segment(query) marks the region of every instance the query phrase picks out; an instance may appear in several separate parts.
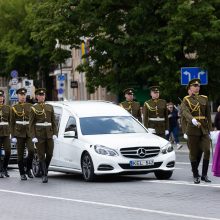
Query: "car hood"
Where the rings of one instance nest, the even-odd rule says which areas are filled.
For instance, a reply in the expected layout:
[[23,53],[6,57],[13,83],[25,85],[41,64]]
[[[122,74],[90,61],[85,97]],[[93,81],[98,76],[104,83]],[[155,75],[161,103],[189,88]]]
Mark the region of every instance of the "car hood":
[[117,134],[97,135],[86,135],[82,137],[82,139],[91,145],[97,145],[95,144],[101,145],[115,149],[118,149],[123,147],[127,147],[146,146],[157,146],[162,147],[164,146],[169,142],[165,139],[150,133],[130,133],[128,134]]

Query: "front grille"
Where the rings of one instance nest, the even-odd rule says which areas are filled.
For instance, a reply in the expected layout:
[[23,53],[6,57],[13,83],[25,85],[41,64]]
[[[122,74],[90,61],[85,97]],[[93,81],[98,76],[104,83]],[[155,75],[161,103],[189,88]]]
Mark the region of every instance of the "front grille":
[[120,149],[121,154],[124,156],[124,157],[138,159],[143,158],[148,158],[157,156],[160,152],[160,147],[156,146],[141,146],[137,147],[123,148]]
[[123,169],[128,169],[132,170],[141,169],[146,169],[159,168],[161,166],[162,162],[155,162],[154,165],[146,166],[130,166],[130,164],[119,164],[119,166]]

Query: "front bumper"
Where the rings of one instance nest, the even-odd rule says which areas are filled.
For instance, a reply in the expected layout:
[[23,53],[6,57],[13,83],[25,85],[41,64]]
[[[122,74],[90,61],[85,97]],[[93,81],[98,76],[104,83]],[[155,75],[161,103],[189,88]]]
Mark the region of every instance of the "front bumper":
[[[96,175],[109,174],[113,174],[128,173],[132,174],[147,173],[157,171],[155,170],[171,171],[175,169],[175,162],[176,158],[175,153],[173,150],[172,152],[165,154],[161,154],[161,153],[155,157],[144,159],[136,159],[126,158],[120,155],[121,156],[114,157],[101,155],[97,154],[93,154],[92,157],[94,167],[94,171]],[[136,161],[151,160],[153,159],[154,160],[154,164],[146,166],[132,166],[130,165],[130,161]]]

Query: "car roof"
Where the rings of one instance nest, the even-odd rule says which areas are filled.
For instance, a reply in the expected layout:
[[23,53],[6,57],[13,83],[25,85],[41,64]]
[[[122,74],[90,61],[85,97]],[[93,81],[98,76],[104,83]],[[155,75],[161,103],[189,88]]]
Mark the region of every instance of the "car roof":
[[86,101],[62,101],[46,102],[54,106],[63,107],[73,113],[79,117],[85,117],[104,116],[132,116],[127,111],[118,105],[115,104],[111,102],[103,101],[98,101],[90,100]]

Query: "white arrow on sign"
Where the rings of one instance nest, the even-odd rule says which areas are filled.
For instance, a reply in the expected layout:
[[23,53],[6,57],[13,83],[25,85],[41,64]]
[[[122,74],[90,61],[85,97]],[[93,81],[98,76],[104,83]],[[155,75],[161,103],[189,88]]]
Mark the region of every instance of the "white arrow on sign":
[[188,81],[191,81],[191,76],[190,72],[186,71],[183,72],[184,75],[188,75]]

